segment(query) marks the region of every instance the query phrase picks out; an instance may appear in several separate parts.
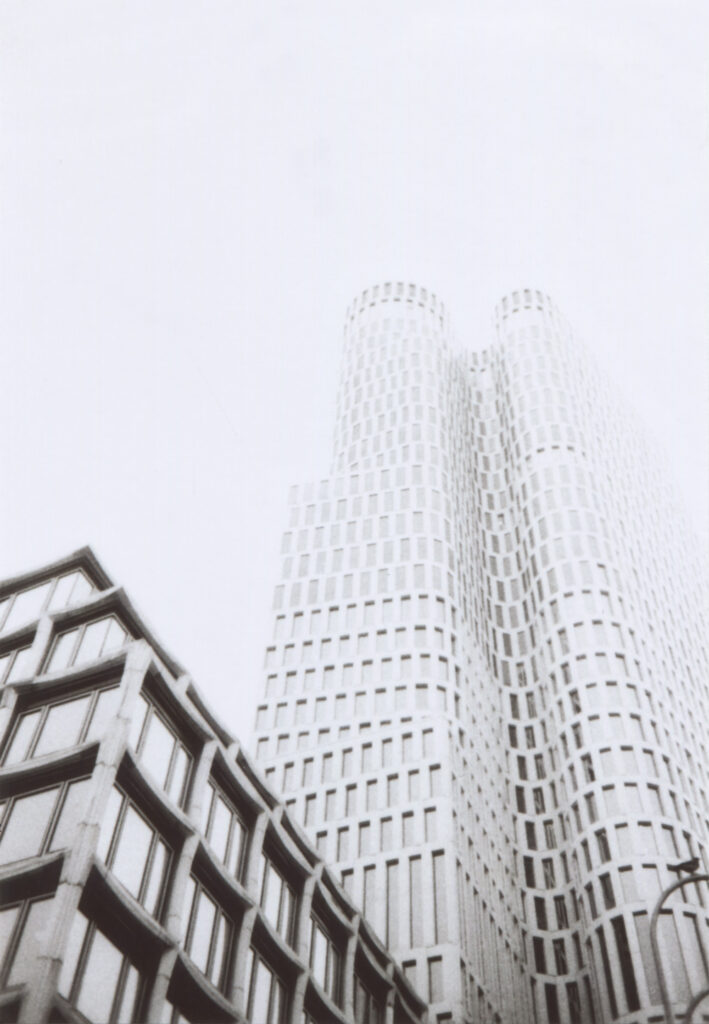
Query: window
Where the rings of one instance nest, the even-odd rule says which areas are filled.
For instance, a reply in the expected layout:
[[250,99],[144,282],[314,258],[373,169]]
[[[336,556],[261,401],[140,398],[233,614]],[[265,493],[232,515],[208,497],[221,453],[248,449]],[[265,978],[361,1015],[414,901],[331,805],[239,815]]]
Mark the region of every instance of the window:
[[156,830],[122,791],[114,786],[109,797],[108,805],[97,848],[97,853],[114,875],[136,900],[142,904],[151,915],[159,917],[171,853],[169,848]]
[[14,648],[0,656],[0,684],[9,684],[31,675],[32,664],[32,649],[31,644],[21,648]]
[[638,1010],[640,1005],[636,983],[631,951],[629,945],[625,923],[622,916],[617,916],[611,920],[616,943],[627,1003],[630,1011]]
[[5,765],[40,756],[98,738],[104,733],[107,724],[117,710],[119,699],[119,687],[112,687],[24,712],[18,716],[3,759]]
[[442,956],[428,958],[428,994],[430,1003],[435,1003],[439,1002],[444,998],[443,973]]
[[[45,606],[48,611],[54,611],[83,602],[95,589],[81,570],[76,570],[58,578],[36,585],[0,601],[0,630],[9,631],[38,618]],[[51,592],[51,598],[46,599]]]
[[569,1009],[569,1013],[571,1024],[581,1024],[582,1016],[580,994],[577,982],[569,982],[566,986]]
[[244,862],[248,830],[242,817],[216,785],[209,782],[204,807],[203,833],[210,846],[229,872],[240,880]]
[[569,928],[567,908],[564,895],[554,896],[554,904],[557,923],[557,928],[560,930]]
[[341,979],[342,955],[335,943],[316,918],[311,918],[310,957],[310,966],[313,971],[315,979],[337,1006],[341,1005]]
[[609,874],[604,874],[599,877],[604,903],[606,909],[611,909],[616,906],[612,882]]
[[110,1023],[142,1020],[144,1015],[140,1012],[145,980],[135,965],[91,922],[79,911],[73,922],[68,941],[67,949],[58,984],[59,992],[83,1014],[91,1020]]
[[233,924],[206,889],[191,875],[188,885],[186,906],[190,908],[185,920],[184,944],[185,950],[195,964],[215,986],[225,993],[228,989],[230,977]]
[[296,903],[296,894],[294,889],[287,883],[279,870],[275,867],[273,862],[266,854],[262,854],[260,876],[260,904],[265,916],[278,933],[288,943],[292,945]]
[[601,828],[596,834],[599,854],[601,861],[605,863],[611,859],[610,850],[608,842],[606,830]]
[[158,711],[154,704],[141,693],[132,723],[129,741],[138,757],[156,779],[165,793],[181,807],[186,801],[192,758],[184,744],[173,729]]
[[45,671],[52,672],[64,670],[72,666],[79,666],[109,655],[119,650],[131,639],[126,630],[113,614],[60,633],[56,638]]
[[247,969],[250,979],[246,1018],[253,1024],[284,1024],[287,1008],[286,990],[284,984],[257,951],[252,948],[249,954],[251,961],[251,969]]
[[556,970],[556,975],[565,975],[568,969],[564,938],[559,939],[554,939],[552,943]]
[[6,803],[0,824],[0,865],[67,847],[74,840],[76,829],[85,810],[91,781],[89,777],[78,781],[69,782],[36,792],[13,797]]
[[354,1014],[356,1024],[383,1024],[384,1016],[384,1007],[383,1002],[379,1002],[356,974],[354,988]]
[[54,905],[53,897],[44,897],[12,906],[4,907],[0,912],[0,982],[3,986],[23,983],[29,979],[29,974],[33,968],[33,962],[45,939]]

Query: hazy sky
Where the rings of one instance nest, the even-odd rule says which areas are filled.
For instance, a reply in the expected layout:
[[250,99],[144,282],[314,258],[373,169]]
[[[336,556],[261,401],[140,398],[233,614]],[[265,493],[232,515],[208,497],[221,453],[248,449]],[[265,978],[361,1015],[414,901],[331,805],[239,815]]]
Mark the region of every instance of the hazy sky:
[[707,534],[707,266],[709,151],[707,92],[709,8],[705,0],[519,0],[370,0],[286,3],[251,0],[4,1],[0,8],[0,281],[0,446],[4,490],[0,499],[0,577],[36,566],[89,543],[231,728],[247,739],[261,667],[289,483],[328,475],[344,311],[354,294],[378,280],[409,279],[434,290],[449,306],[460,345],[488,344],[492,308],[501,295],[517,287],[541,287],[551,294],[670,454],[676,477],[698,529]]

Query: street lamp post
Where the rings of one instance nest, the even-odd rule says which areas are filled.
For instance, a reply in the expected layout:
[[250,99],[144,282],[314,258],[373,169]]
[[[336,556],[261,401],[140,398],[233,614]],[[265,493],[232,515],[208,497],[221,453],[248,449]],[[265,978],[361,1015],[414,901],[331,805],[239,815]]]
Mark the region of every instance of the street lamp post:
[[[695,873],[699,863],[698,857],[677,865],[668,866],[670,870],[680,875],[683,870],[691,872],[686,878],[679,877],[677,881],[668,886],[661,892],[652,914],[650,926],[650,941],[663,1004],[665,1020],[666,1024],[676,1024],[668,990],[664,970],[661,959],[657,931],[659,917],[666,899],[675,891],[680,889],[689,884],[704,881],[709,881],[709,874],[704,873],[700,874]],[[709,994],[708,987],[695,996],[688,1005],[684,1017],[684,1024],[691,1024],[692,1014],[703,998]]]

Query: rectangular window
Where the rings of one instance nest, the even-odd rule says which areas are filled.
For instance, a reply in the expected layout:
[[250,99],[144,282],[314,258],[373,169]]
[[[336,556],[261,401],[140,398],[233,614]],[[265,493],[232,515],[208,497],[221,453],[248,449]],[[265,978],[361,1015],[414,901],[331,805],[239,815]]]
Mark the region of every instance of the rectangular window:
[[627,1003],[630,1011],[638,1010],[640,1005],[632,959],[624,918],[619,915],[611,920],[617,948]]
[[186,951],[199,970],[221,991],[226,993],[229,989],[232,955],[233,923],[224,913],[216,901],[192,875],[189,882],[188,897],[191,893],[191,904],[187,920],[187,928],[184,945]]
[[18,716],[2,762],[7,765],[47,754],[98,738],[104,733],[107,725],[117,710],[119,699],[118,686],[107,689],[99,690],[70,699],[27,711]]
[[114,787],[111,792],[97,847],[97,853],[114,875],[135,899],[141,903],[151,915],[159,918],[171,853],[169,848],[155,828],[120,789]]
[[3,986],[19,984],[30,981],[30,975],[34,967],[35,960],[47,938],[54,908],[54,901],[52,897],[43,897],[3,908],[0,912],[0,982]]
[[354,987],[354,1015],[356,1024],[383,1024],[384,1018],[384,1004],[376,999],[359,977],[355,974]]
[[420,855],[409,858],[409,905],[410,943],[411,947],[423,946],[423,924],[421,900],[422,872]]
[[441,1001],[445,995],[443,985],[443,969],[441,957],[433,957],[428,959],[428,988],[429,1002],[433,1004]]
[[297,898],[294,888],[286,882],[284,876],[267,855],[262,853],[260,865],[260,905],[267,919],[273,926],[279,935],[291,946],[293,941],[293,930]]
[[613,1018],[618,1017],[618,1009],[612,976],[611,969],[606,942],[602,926],[599,926],[596,931],[601,954],[602,961],[606,984],[606,988]]
[[15,796],[5,803],[0,822],[0,866],[69,846],[74,840],[77,827],[85,810],[91,779],[86,779],[70,782],[32,793]]
[[141,1019],[140,1008],[143,994],[144,980],[137,967],[90,921],[81,912],[77,912],[71,927],[66,953],[58,984],[59,992],[89,1020],[112,1022],[135,1021]]
[[76,667],[115,653],[132,639],[115,615],[110,615],[59,633],[55,640],[45,671],[50,672],[63,671],[72,666]]
[[397,861],[387,862],[386,869],[386,931],[385,940],[387,947],[391,948],[397,944],[398,938],[399,902],[399,866]]
[[138,757],[168,796],[180,806],[184,806],[187,798],[192,761],[192,756],[173,728],[158,710],[156,706],[141,693],[138,698],[138,706],[131,724],[129,742]]
[[213,783],[209,781],[205,797],[204,809],[205,813],[202,830],[208,843],[219,859],[236,878],[240,880],[244,862],[248,830],[244,819],[224,793]]
[[442,851],[433,853],[432,860],[433,901],[434,907],[434,941],[440,943],[448,941],[447,936],[446,895],[444,853]]
[[251,961],[250,977],[249,990],[246,1019],[254,1024],[285,1024],[287,1009],[286,987],[275,972],[253,947],[249,953]]
[[316,918],[311,918],[310,955],[310,965],[315,979],[336,1005],[341,1006],[341,987],[342,953],[328,933]]

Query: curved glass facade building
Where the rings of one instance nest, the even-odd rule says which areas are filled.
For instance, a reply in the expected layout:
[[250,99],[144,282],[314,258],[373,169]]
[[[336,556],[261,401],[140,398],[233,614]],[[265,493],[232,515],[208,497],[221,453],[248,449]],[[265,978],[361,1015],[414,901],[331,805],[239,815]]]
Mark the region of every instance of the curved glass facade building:
[[4,1021],[85,1023],[129,1022],[252,1024],[423,1024],[427,1009],[379,940],[238,743],[209,712],[191,677],[160,645],[124,593],[113,584],[88,548],[62,561],[0,584],[0,1018]]
[[[265,673],[264,697],[256,715],[255,753],[273,784],[430,1007],[431,1022],[648,1022],[663,1018],[649,938],[649,915],[662,888],[675,878],[667,866],[696,855],[708,869],[706,622],[698,550],[635,423],[548,297],[532,289],[513,293],[496,308],[490,346],[466,353],[453,348],[446,310],[434,295],[414,285],[390,283],[363,292],[348,311],[330,477],[293,490]],[[708,892],[695,888],[660,917],[660,947],[677,1011],[708,982]]]

